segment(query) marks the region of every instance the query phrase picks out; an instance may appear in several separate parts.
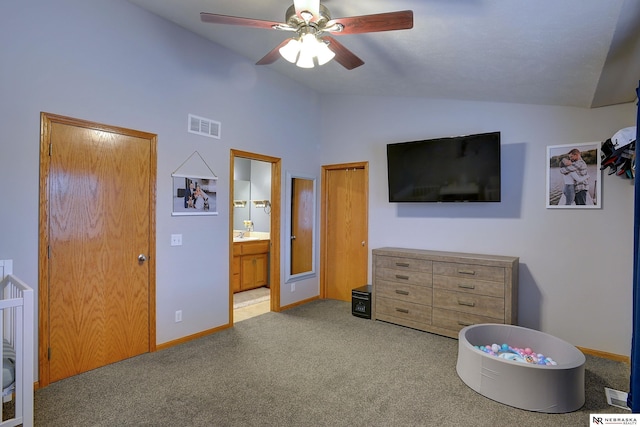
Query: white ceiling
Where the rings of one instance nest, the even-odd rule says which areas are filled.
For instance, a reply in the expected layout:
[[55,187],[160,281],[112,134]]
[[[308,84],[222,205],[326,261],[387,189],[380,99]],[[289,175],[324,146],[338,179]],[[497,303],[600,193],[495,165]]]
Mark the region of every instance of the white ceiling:
[[[640,0],[323,0],[334,18],[372,14],[411,9],[414,13],[414,29],[407,30],[339,36],[339,41],[366,63],[350,72],[334,61],[311,70],[299,68],[281,59],[267,66],[321,93],[400,96],[587,107],[594,107],[633,102],[640,77]],[[281,31],[205,23],[201,22],[199,14],[205,12],[282,22],[293,0],[128,0],[133,3],[244,56],[255,63],[292,33]]]

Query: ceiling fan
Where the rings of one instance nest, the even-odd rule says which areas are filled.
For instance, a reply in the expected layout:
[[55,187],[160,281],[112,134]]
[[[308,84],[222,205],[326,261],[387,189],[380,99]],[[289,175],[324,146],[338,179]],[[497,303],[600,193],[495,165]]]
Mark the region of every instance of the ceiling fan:
[[200,14],[202,22],[252,27],[257,28],[270,29],[294,32],[295,36],[282,42],[256,63],[258,65],[266,65],[275,62],[280,56],[302,68],[312,68],[317,64],[322,65],[334,58],[339,64],[350,70],[365,64],[361,59],[328,34],[337,36],[341,35],[409,29],[413,28],[413,14],[411,10],[332,19],[328,9],[317,0],[294,0],[294,4],[287,9],[284,23],[208,13],[204,12]]

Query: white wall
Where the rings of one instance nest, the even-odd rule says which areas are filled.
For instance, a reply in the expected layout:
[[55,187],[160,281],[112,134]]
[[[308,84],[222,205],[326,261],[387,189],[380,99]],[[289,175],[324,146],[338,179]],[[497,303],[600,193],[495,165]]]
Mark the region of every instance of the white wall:
[[[13,0],[0,3],[0,95],[0,174],[2,205],[0,212],[0,259],[14,259],[14,274],[38,289],[39,114],[44,111],[158,134],[157,198],[157,344],[227,324],[229,313],[229,169],[231,148],[282,158],[283,188],[285,171],[291,169],[317,173],[319,166],[317,143],[312,137],[319,133],[315,117],[319,113],[318,95],[264,67],[256,67],[249,61],[123,1],[107,0],[31,0],[27,2]],[[172,172],[197,149],[218,177],[217,216],[171,217]],[[190,113],[222,122],[222,139],[212,139],[187,133],[187,117]],[[318,278],[282,296],[281,301],[286,304],[318,294]],[[183,247],[170,247],[170,234],[183,234]],[[174,324],[175,310],[183,310],[183,322]],[[304,146],[304,140],[291,135],[310,135],[310,145]],[[299,109],[299,99],[305,99],[305,109]],[[186,277],[183,265],[192,265]]]
[[[621,128],[635,125],[635,104],[629,104],[590,110],[575,108],[399,98],[352,97],[328,96],[323,99],[322,119],[326,126],[339,124],[340,132],[324,133],[322,164],[356,161],[370,161],[369,248],[391,246],[520,256],[519,321],[522,326],[543,330],[579,346],[629,356],[631,339],[633,222],[633,187],[628,180],[602,174],[602,210],[545,209],[546,145],[605,141]],[[502,139],[502,202],[497,204],[390,204],[387,197],[386,143],[486,132],[500,131]]]

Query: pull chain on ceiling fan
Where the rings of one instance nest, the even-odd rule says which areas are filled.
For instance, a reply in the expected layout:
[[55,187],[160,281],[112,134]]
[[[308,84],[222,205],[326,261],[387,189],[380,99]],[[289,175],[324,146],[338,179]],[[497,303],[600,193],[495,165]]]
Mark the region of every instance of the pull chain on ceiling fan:
[[316,65],[322,65],[334,59],[349,71],[364,64],[362,60],[335,39],[325,33],[337,36],[341,35],[409,29],[413,28],[413,12],[409,10],[351,17],[332,19],[328,9],[317,0],[294,0],[294,4],[287,9],[284,23],[223,15],[201,12],[201,20],[205,22],[295,32],[295,36],[282,42],[256,63],[258,65],[266,65],[275,62],[280,56],[302,68],[312,68]]

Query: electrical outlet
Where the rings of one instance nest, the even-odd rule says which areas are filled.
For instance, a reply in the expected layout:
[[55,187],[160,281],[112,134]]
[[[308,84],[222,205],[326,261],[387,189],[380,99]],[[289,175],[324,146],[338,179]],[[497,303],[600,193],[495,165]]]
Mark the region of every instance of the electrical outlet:
[[294,281],[292,284],[291,282],[291,292],[295,292],[295,286],[296,288],[295,284],[296,285]]
[[172,234],[171,237],[171,246],[181,246],[182,244],[182,234]]
[[175,322],[177,323],[182,321],[182,310],[177,310],[175,313]]

